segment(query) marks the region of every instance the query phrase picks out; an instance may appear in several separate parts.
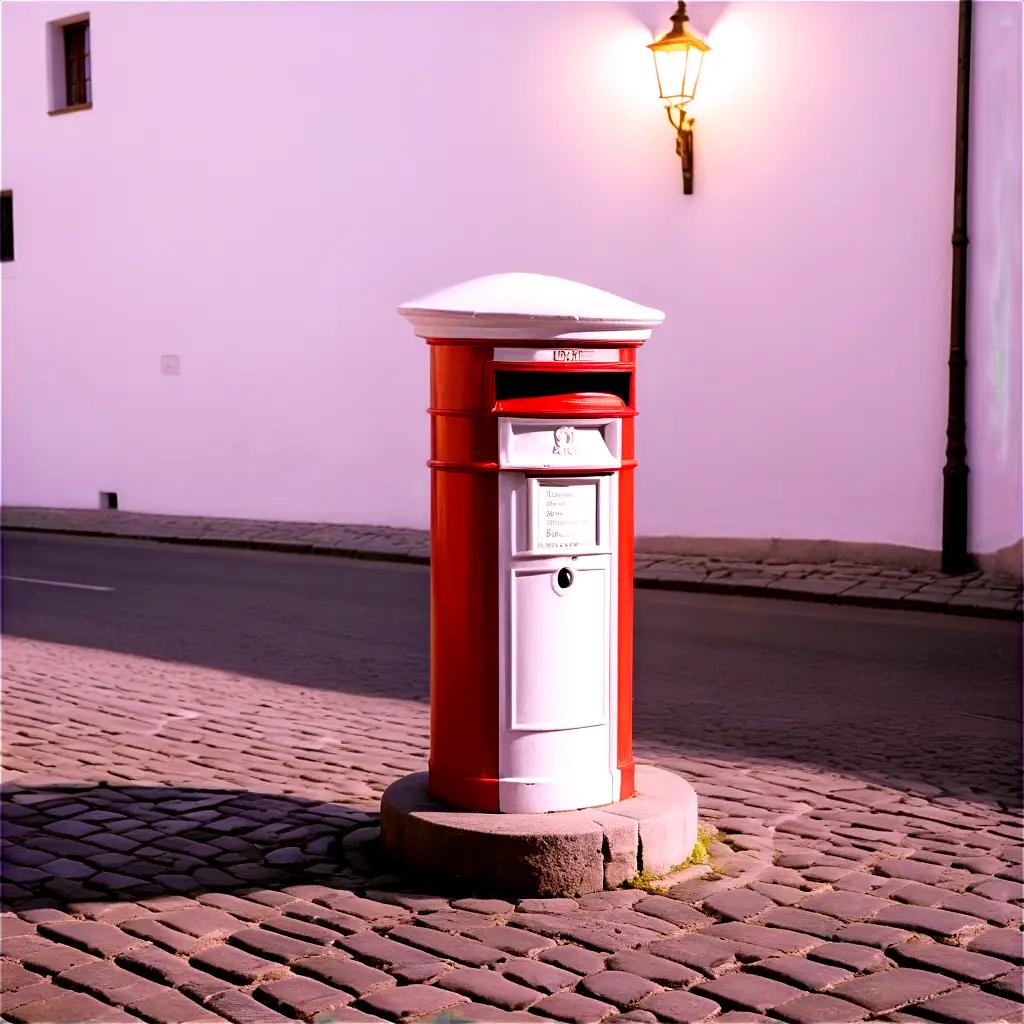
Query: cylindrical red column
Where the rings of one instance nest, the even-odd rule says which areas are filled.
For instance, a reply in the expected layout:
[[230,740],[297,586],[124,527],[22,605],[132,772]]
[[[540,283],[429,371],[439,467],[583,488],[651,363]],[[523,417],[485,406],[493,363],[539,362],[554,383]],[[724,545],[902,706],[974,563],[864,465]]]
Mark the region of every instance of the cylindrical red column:
[[[632,725],[634,626],[633,584],[634,568],[634,525],[636,453],[635,448],[635,417],[623,419],[622,432],[622,466],[619,472],[618,503],[618,577],[617,716],[617,766],[621,774],[619,800],[635,796],[635,766],[632,747]],[[620,351],[620,361],[633,367],[635,380],[636,348],[625,348]],[[635,410],[636,402],[634,389],[633,405]]]
[[435,797],[455,805],[480,810],[498,810],[498,688],[497,429],[490,404],[488,371],[494,351],[489,344],[430,339],[431,361],[431,737],[428,786]]
[[[498,530],[510,528],[509,489],[498,481],[506,473],[527,488],[531,480],[614,479],[614,532],[603,549],[612,558],[615,618],[607,671],[610,749],[602,777],[611,781],[601,797],[554,796],[545,810],[614,802],[635,794],[632,737],[634,431],[636,350],[662,318],[661,313],[574,283],[530,275],[500,275],[465,284],[400,307],[430,348],[431,490],[431,727],[429,789],[434,797],[455,806],[481,811],[516,809],[508,788],[531,786],[521,775],[521,747],[515,777],[503,777],[503,751],[531,727],[510,725],[507,645],[516,642],[509,624],[509,542]],[[584,431],[588,418],[617,424],[615,462],[596,464],[551,458],[528,467],[503,464],[500,423],[537,424],[542,431],[567,421]],[[571,727],[567,727],[565,773],[572,774]],[[559,787],[547,760],[543,784]],[[498,384],[499,374],[517,379],[514,387]],[[540,723],[541,734],[559,726]],[[521,554],[537,561],[536,551]]]

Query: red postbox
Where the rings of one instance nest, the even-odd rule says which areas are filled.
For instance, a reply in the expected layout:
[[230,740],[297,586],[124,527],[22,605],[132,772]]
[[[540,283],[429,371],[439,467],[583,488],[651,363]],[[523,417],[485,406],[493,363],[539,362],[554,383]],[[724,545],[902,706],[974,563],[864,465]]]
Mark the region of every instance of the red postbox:
[[401,305],[400,311],[430,346],[431,488],[431,737],[428,787],[433,796],[454,806],[478,811],[541,812],[605,805],[634,795],[632,732],[634,432],[637,350],[664,318],[661,312],[575,282],[518,272],[479,278]]

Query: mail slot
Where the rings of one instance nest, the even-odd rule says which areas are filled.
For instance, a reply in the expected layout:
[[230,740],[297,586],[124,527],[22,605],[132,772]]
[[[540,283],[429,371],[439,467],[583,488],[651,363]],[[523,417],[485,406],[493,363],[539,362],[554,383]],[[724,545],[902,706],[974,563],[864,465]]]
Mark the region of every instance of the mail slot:
[[635,794],[632,731],[634,433],[636,352],[663,318],[662,312],[574,282],[532,274],[504,274],[472,280],[400,306],[400,311],[429,345],[431,365],[431,725],[429,787],[434,796],[456,806],[481,811],[546,812],[612,803]]
[[560,394],[583,393],[605,394],[619,397],[624,405],[631,405],[633,372],[616,369],[595,372],[580,360],[572,364],[576,369],[551,371],[539,370],[533,364],[529,368],[505,369],[499,365],[495,367],[494,376],[495,399],[497,403],[517,399],[538,397],[552,397]]

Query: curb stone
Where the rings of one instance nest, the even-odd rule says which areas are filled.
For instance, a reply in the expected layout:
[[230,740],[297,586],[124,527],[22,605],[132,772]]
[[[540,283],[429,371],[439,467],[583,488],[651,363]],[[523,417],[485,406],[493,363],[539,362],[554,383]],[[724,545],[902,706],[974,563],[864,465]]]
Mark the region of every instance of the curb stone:
[[[636,588],[766,598],[937,613],[1015,621],[1024,621],[1021,581],[1005,574],[974,572],[959,576],[945,576],[936,571],[895,570],[883,565],[852,565],[848,562],[816,564],[745,561],[644,551],[637,554],[634,580]],[[429,532],[422,530],[375,526],[251,520],[165,515],[105,510],[3,507],[2,529],[9,532],[60,534],[299,554],[310,554],[429,566]]]

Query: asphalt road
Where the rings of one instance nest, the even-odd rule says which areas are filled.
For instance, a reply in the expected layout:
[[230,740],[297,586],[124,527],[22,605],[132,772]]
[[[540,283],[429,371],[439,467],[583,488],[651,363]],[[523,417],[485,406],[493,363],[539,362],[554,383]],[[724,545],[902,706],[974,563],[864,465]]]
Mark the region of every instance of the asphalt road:
[[[826,768],[911,787],[926,796],[932,785],[991,803],[1019,803],[1021,631],[1020,624],[922,613],[643,590],[637,596],[635,730],[637,753],[684,758],[690,753],[736,755]],[[16,533],[3,536],[3,631],[8,634],[219,669],[282,683],[423,701],[427,699],[428,575],[421,567],[333,558]]]

